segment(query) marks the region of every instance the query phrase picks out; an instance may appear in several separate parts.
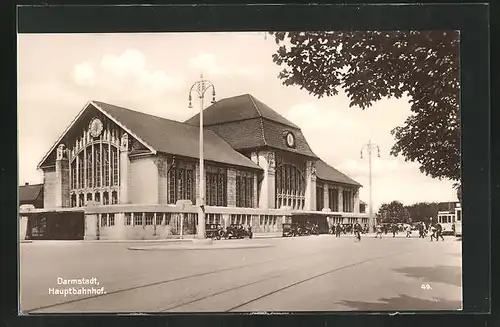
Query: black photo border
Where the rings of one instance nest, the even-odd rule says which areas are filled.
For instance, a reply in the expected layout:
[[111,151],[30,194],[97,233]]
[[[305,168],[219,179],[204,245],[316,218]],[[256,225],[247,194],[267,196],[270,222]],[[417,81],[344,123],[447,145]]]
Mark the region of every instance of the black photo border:
[[[26,326],[107,325],[114,323],[129,325],[144,324],[167,326],[182,324],[188,326],[209,325],[334,325],[365,326],[382,321],[386,324],[424,325],[424,319],[431,317],[435,322],[461,324],[468,326],[483,325],[490,308],[491,290],[491,195],[490,174],[490,99],[489,6],[485,4],[365,5],[298,5],[173,5],[149,6],[52,6],[43,4],[38,6],[13,7],[13,31],[11,49],[12,61],[6,65],[8,82],[2,93],[6,95],[2,112],[3,155],[1,177],[1,208],[3,273],[2,282],[2,303],[11,302],[9,309],[2,306],[2,317],[11,316],[11,325],[25,324]],[[463,195],[463,311],[453,313],[419,312],[415,314],[359,313],[318,313],[278,315],[198,314],[178,315],[34,315],[17,317],[18,244],[17,223],[17,190],[18,186],[17,175],[17,75],[16,28],[19,33],[101,33],[207,31],[323,30],[427,30],[431,29],[460,30],[461,40],[461,88]]]

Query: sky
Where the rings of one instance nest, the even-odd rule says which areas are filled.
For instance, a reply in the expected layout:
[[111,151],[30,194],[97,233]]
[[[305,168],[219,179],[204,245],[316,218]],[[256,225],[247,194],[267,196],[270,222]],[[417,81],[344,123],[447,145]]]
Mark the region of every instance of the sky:
[[277,49],[276,42],[262,32],[242,33],[221,33],[89,34],[18,34],[18,145],[19,183],[43,183],[43,173],[36,169],[39,162],[89,100],[97,100],[182,122],[199,111],[199,107],[188,108],[188,95],[190,86],[199,79],[201,73],[216,86],[217,99],[249,93],[257,98],[300,127],[313,151],[325,161],[363,185],[360,191],[361,200],[369,202],[369,168],[366,147],[362,160],[360,154],[363,147],[369,140],[380,147],[380,158],[374,155],[372,163],[372,199],[375,211],[382,203],[398,200],[407,205],[419,202],[456,201],[456,194],[452,187],[453,182],[431,178],[420,172],[418,163],[405,162],[404,158],[391,156],[389,152],[395,141],[389,132],[395,127],[403,124],[410,113],[408,98],[379,100],[366,110],[349,106],[349,100],[345,94],[319,99],[296,86],[284,86],[277,76],[281,68],[272,62],[272,55]]

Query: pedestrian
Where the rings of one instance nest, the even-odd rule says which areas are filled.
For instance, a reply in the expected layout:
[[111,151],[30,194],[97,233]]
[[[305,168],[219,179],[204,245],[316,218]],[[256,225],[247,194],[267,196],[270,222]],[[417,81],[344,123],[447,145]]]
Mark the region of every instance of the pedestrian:
[[444,239],[442,233],[442,227],[440,223],[437,223],[436,226],[436,230],[435,237],[437,242],[438,240],[439,236],[444,242]]
[[424,228],[423,223],[419,223],[418,226],[419,234],[419,238],[424,238]]
[[437,240],[436,230],[437,230],[435,225],[430,225],[430,241],[432,242],[434,238],[436,238],[436,242]]
[[353,232],[355,236],[358,240],[359,241],[361,241],[361,225],[359,223],[355,223],[353,227]]
[[396,224],[392,224],[391,228],[392,228],[393,237],[394,239],[398,230],[398,228]]
[[376,233],[375,238],[379,237],[381,240],[382,236],[382,227],[379,225],[377,225],[376,228]]
[[412,229],[411,225],[407,225],[406,230],[406,238],[411,238],[412,230]]
[[337,223],[336,228],[336,237],[340,237],[341,233],[341,227],[340,223]]

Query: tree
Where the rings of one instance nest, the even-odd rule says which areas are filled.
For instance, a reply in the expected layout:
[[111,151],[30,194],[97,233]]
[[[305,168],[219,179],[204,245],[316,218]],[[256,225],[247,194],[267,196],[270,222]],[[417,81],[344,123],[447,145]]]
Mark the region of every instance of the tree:
[[344,90],[351,101],[349,106],[358,106],[363,109],[371,106],[373,102],[385,98],[399,98],[406,94],[410,99],[410,115],[402,126],[395,127],[391,132],[396,141],[391,150],[391,154],[395,156],[402,155],[406,161],[419,162],[421,172],[436,178],[446,178],[456,181],[460,181],[460,134],[459,91],[459,31],[365,32],[272,32],[279,47],[273,58],[274,63],[283,67],[279,75],[284,85],[296,85],[319,98],[336,95],[340,89]]
[[397,201],[393,201],[391,202],[382,204],[378,211],[377,216],[380,220],[381,223],[408,223],[410,218],[408,211],[401,202]]
[[410,205],[405,207],[409,213],[410,216],[413,222],[421,222],[423,221],[428,222],[430,217],[437,217],[438,209],[438,203],[432,202],[434,203],[423,202]]

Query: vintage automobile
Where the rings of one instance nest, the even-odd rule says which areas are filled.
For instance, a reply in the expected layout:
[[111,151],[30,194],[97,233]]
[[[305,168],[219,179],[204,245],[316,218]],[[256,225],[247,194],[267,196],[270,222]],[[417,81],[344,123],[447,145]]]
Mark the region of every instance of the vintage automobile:
[[205,225],[205,229],[206,237],[208,238],[220,240],[224,235],[224,231],[221,225],[219,224],[207,224]]
[[308,223],[305,228],[306,228],[307,232],[307,235],[319,235],[319,229],[317,225],[317,224],[312,223]]
[[282,228],[283,232],[282,233],[283,237],[290,237],[299,236],[299,228],[298,224],[294,223],[284,223]]
[[319,235],[319,231],[317,226],[314,224],[310,223],[306,223],[302,225],[298,225],[298,235],[300,236],[315,235]]
[[231,225],[227,227],[224,236],[227,239],[235,238],[242,239],[246,237],[252,238],[253,234],[250,226],[249,225],[246,229],[243,225],[239,224],[231,224]]

